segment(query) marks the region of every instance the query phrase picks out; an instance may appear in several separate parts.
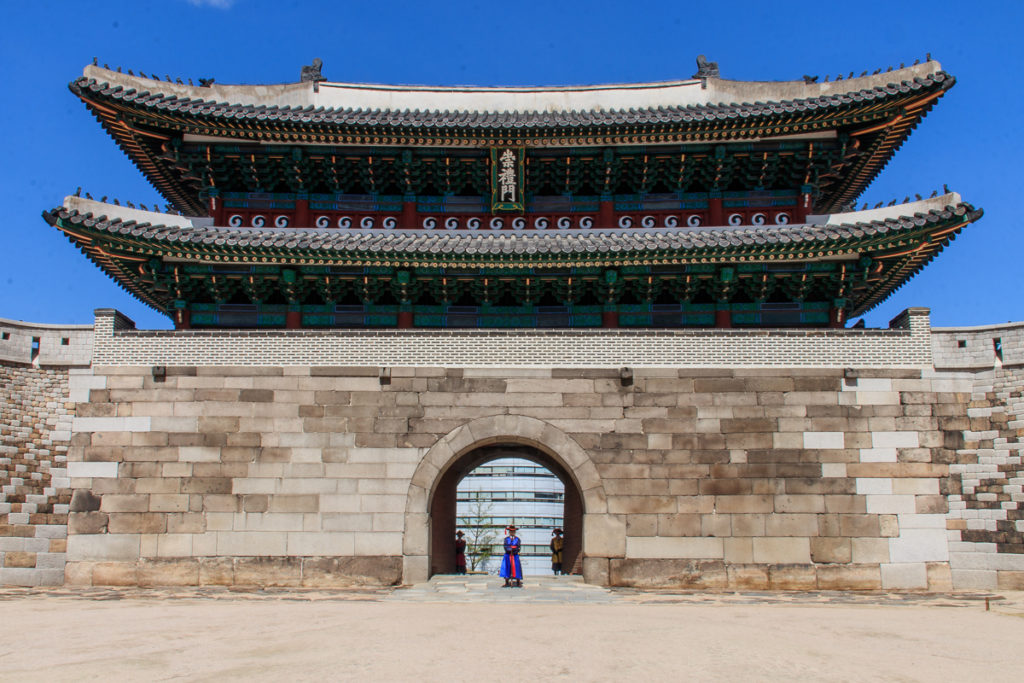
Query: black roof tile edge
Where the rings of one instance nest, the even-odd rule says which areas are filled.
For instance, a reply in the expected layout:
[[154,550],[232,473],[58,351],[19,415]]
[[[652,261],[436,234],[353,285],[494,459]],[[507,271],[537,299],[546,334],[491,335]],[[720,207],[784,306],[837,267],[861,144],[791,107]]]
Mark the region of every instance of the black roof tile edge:
[[539,253],[572,254],[577,253],[706,249],[811,242],[839,242],[894,231],[908,231],[959,216],[973,223],[984,213],[966,202],[942,208],[880,220],[853,223],[764,226],[685,228],[659,228],[645,231],[619,230],[584,230],[540,232],[458,232],[363,230],[337,230],[306,228],[282,228],[179,227],[110,218],[58,207],[43,214],[52,226],[60,219],[113,235],[127,235],[165,244],[194,244],[256,249],[265,248],[316,250],[446,254],[457,253],[500,253],[529,254],[528,247],[535,247]]
[[144,108],[177,111],[194,116],[284,121],[293,121],[298,123],[444,127],[507,128],[558,126],[576,127],[594,125],[681,122],[763,116],[844,106],[851,103],[931,88],[949,89],[956,80],[944,70],[925,76],[873,88],[816,97],[776,101],[756,101],[752,103],[710,104],[635,109],[585,110],[567,110],[555,112],[498,112],[461,110],[453,111],[320,108],[242,104],[185,98],[161,93],[141,92],[83,76],[69,83],[70,89],[84,99],[89,99],[86,90]]

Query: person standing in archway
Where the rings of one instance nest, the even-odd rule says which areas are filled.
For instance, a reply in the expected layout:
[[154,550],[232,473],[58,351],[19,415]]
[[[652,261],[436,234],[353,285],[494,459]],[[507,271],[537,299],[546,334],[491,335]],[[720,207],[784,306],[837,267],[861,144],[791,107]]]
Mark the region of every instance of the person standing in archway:
[[552,533],[553,537],[550,543],[552,566],[552,570],[554,575],[564,574],[563,568],[563,560],[564,540],[562,536],[563,532],[560,528],[555,528]]
[[519,554],[521,546],[521,541],[516,534],[517,528],[513,525],[506,528],[506,536],[504,540],[504,555],[501,566],[500,572],[500,576],[505,579],[504,587],[522,587],[522,569]]
[[467,543],[464,539],[464,532],[460,530],[456,531],[455,550],[455,556],[456,574],[467,574],[467,567],[465,551],[466,551]]

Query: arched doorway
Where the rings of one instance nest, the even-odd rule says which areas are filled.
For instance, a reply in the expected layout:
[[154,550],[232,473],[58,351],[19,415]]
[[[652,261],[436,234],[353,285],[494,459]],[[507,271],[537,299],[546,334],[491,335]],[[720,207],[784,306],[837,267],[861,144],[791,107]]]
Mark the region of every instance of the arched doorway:
[[549,471],[561,481],[564,487],[564,494],[562,515],[566,541],[564,552],[564,565],[567,570],[572,570],[582,550],[583,528],[583,500],[577,484],[564,466],[542,451],[532,446],[514,443],[498,443],[472,449],[459,458],[441,477],[435,489],[430,508],[431,530],[430,575],[455,572],[454,537],[456,529],[457,488],[462,479],[484,464],[504,458],[518,458],[536,463]]
[[[449,531],[454,529],[454,508],[446,505],[435,506],[438,513],[452,515],[444,527],[436,526],[432,514],[437,493],[455,488],[450,482],[457,482],[460,475],[452,474],[450,480],[444,481],[449,471],[466,472],[469,464],[478,461],[474,451],[494,444],[508,444],[531,447],[541,454],[542,462],[553,472],[556,468],[573,482],[572,492],[578,496],[583,514],[582,528],[576,535],[582,542],[582,552],[575,550],[577,557],[582,556],[584,580],[595,583],[607,583],[608,558],[623,556],[625,549],[625,525],[620,515],[609,515],[607,499],[600,476],[588,453],[570,436],[543,420],[520,415],[497,415],[474,419],[455,428],[441,438],[424,454],[412,476],[407,497],[403,543],[403,583],[425,582],[431,575],[433,554],[448,557],[454,562],[454,541]],[[445,530],[434,547],[433,539],[435,527]]]

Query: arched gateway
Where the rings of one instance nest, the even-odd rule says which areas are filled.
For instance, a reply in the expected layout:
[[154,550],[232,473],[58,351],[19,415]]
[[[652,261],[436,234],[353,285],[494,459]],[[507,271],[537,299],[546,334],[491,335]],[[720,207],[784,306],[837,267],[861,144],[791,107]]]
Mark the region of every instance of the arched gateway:
[[[574,536],[580,544],[568,547],[567,556],[587,556],[591,545],[588,540],[597,517],[607,514],[606,498],[597,470],[584,450],[566,434],[542,420],[519,415],[502,415],[476,419],[454,429],[439,440],[422,459],[412,479],[407,500],[403,552],[403,581],[409,583],[426,580],[431,574],[451,570],[446,564],[453,553],[450,536],[454,527],[455,505],[455,489],[461,477],[483,462],[493,457],[490,447],[499,445],[517,450],[520,456],[533,460],[550,469],[566,485],[566,518],[570,539]],[[584,579],[602,579],[589,576],[584,562]]]

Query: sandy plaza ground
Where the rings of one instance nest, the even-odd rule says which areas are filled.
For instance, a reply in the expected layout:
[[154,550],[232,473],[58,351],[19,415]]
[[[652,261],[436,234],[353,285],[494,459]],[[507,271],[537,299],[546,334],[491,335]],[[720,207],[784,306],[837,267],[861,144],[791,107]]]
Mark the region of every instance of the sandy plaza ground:
[[589,681],[766,680],[1021,680],[1019,653],[1024,631],[1024,594],[992,594],[988,612],[982,594],[940,595],[785,593],[731,594],[609,591],[595,587],[529,581],[522,591],[502,589],[495,580],[466,584],[450,580],[410,589],[349,592],[103,589],[0,589],[0,620],[5,635],[0,650],[0,679],[14,681],[165,680],[382,680],[386,681],[577,680]]

